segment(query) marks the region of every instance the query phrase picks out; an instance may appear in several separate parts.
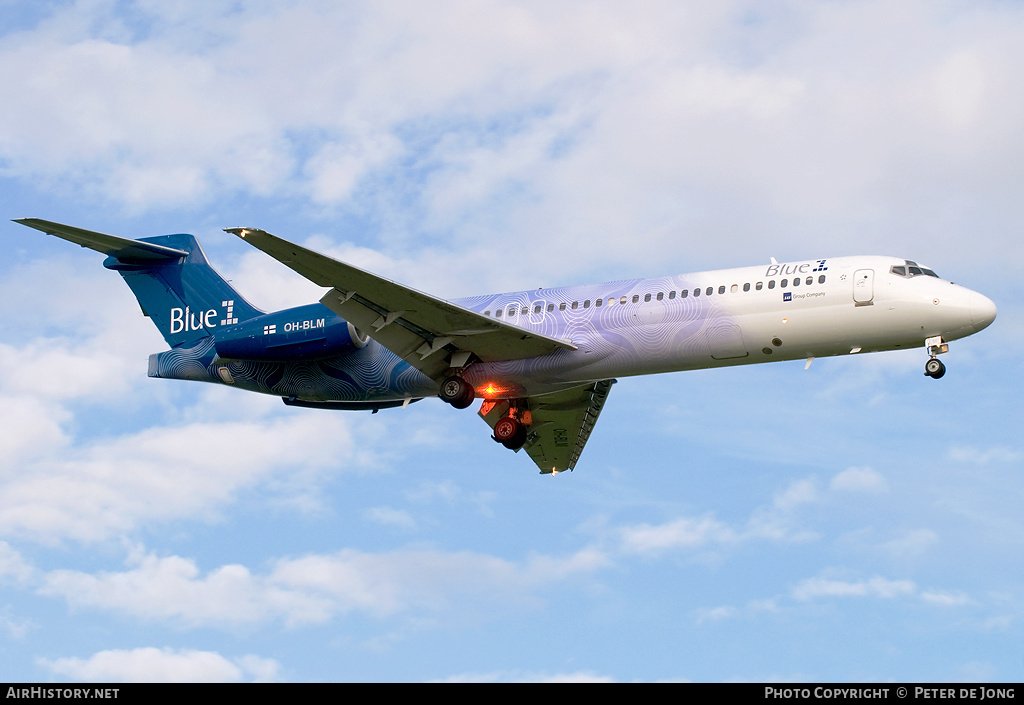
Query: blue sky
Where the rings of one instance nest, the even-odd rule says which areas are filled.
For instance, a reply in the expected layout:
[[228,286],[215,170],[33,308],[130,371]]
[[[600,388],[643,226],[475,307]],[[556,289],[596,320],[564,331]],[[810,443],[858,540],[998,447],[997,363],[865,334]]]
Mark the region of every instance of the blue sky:
[[24,2],[0,0],[0,202],[5,218],[36,216],[129,237],[191,231],[218,268],[256,305],[269,309],[314,301],[320,290],[220,229],[258,226],[423,290],[447,297],[850,254],[885,254],[915,259],[996,301],[1000,315],[991,329],[952,345],[941,382],[923,377],[924,351],[767,365],[619,380],[575,473],[542,478],[530,461],[496,446],[476,416],[430,401],[374,415],[303,410],[232,389],[146,378],[147,356],[166,347],[118,276],[102,268],[100,256],[11,223],[0,225],[7,248],[0,277],[0,681],[660,680],[1019,681],[1024,670],[1021,384],[1023,122],[1024,6],[1003,2],[529,2]]

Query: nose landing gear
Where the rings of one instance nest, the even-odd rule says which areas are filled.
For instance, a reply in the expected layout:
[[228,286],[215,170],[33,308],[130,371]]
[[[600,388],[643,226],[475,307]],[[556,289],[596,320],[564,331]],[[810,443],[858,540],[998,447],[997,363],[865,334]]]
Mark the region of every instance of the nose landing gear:
[[925,375],[937,379],[943,377],[946,372],[946,367],[936,356],[942,353],[948,352],[948,344],[944,342],[940,336],[936,336],[931,338],[926,339],[925,344],[930,356],[929,360],[925,363]]
[[945,366],[941,361],[936,358],[930,358],[925,365],[925,375],[937,379],[941,378],[945,374],[946,370]]

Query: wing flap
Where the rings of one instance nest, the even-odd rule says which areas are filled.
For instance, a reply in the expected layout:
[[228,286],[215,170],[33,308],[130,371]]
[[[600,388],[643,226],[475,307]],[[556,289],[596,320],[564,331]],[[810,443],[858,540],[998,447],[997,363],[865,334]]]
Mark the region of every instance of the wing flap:
[[277,237],[259,229],[231,228],[225,230],[238,236],[318,285],[332,288],[320,301],[328,308],[432,378],[440,380],[453,365],[453,358],[462,360],[468,352],[485,362],[535,357],[559,350],[576,350],[570,342],[552,338],[490,318],[452,303],[404,286]]
[[126,262],[136,262],[169,259],[176,259],[189,255],[186,251],[137,240],[132,240],[36,218],[23,218],[12,221],[74,243]]
[[[527,401],[532,420],[528,436],[523,448],[544,474],[573,470],[587,442],[600,414],[614,380],[603,380],[588,385],[545,395],[530,397]],[[481,416],[492,429],[499,419],[507,413],[509,406],[506,401],[481,408]]]

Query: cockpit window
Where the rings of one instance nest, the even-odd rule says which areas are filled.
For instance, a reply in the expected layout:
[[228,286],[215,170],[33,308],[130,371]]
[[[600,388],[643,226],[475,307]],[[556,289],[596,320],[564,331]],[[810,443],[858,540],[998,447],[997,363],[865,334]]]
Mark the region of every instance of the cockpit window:
[[916,262],[905,260],[905,265],[895,265],[890,268],[890,272],[895,275],[906,278],[911,278],[917,276],[929,276],[938,278],[938,275],[932,270],[926,267],[917,264]]

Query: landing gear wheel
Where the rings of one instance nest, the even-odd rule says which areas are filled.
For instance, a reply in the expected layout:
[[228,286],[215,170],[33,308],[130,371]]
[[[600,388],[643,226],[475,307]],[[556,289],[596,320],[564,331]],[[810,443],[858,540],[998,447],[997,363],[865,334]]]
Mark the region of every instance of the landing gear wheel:
[[494,427],[494,439],[506,447],[512,450],[517,450],[522,447],[526,439],[527,433],[527,427],[515,419],[507,416],[498,420]]
[[945,374],[946,370],[945,365],[939,360],[935,358],[931,358],[926,362],[925,369],[925,375],[937,379],[941,378]]
[[471,405],[475,397],[475,393],[473,387],[461,377],[456,376],[452,376],[445,379],[441,385],[439,395],[442,400],[458,409],[464,409]]

